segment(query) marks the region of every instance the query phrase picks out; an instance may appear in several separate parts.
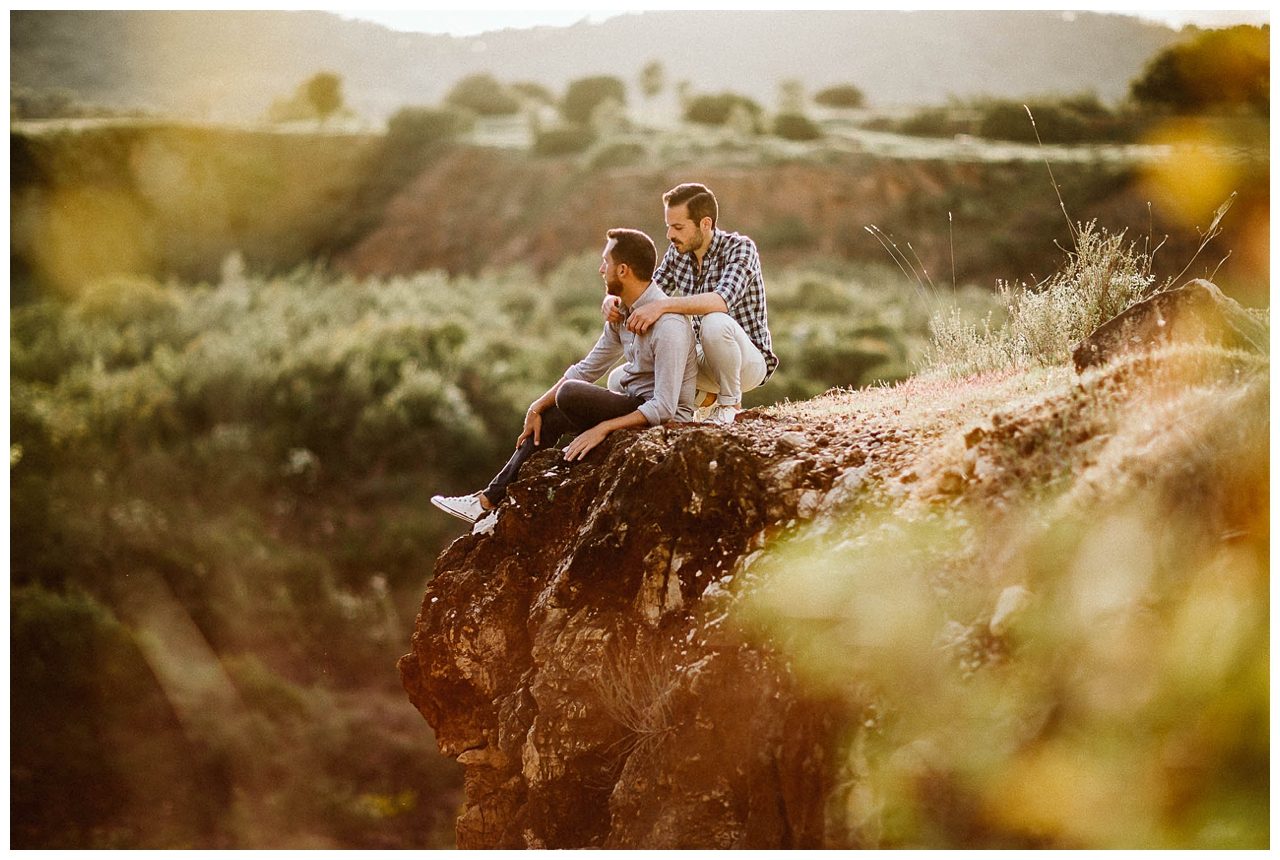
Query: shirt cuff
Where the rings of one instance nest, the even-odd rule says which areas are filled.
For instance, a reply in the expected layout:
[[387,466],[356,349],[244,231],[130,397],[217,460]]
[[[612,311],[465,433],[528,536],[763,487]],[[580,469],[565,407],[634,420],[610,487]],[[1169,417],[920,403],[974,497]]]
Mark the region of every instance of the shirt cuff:
[[664,415],[662,410],[655,401],[651,400],[640,405],[637,409],[646,419],[650,426],[657,426],[664,423],[672,417],[671,415]]

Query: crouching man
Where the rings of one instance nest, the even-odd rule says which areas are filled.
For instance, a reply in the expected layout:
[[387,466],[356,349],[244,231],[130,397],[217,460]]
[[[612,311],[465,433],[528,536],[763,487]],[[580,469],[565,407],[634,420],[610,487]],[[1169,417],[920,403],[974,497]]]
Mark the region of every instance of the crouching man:
[[[698,369],[693,328],[687,315],[665,314],[642,333],[631,330],[626,324],[630,314],[666,296],[651,280],[656,262],[656,249],[651,237],[640,231],[616,227],[608,231],[600,269],[607,293],[620,299],[621,320],[607,323],[596,345],[582,360],[568,368],[559,381],[529,406],[514,454],[483,491],[463,496],[433,496],[432,504],[452,515],[472,523],[501,502],[524,462],[535,452],[555,445],[565,433],[577,434],[564,451],[565,460],[580,460],[613,431],[630,427],[657,426],[672,419],[691,421]],[[616,378],[617,392],[591,384],[605,374],[621,356],[626,360]]]

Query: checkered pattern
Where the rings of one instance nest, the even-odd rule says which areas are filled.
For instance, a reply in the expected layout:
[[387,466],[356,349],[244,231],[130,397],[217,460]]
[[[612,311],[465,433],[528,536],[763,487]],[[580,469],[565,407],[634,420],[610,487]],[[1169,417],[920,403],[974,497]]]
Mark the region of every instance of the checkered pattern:
[[[714,291],[724,299],[730,315],[743,329],[762,354],[766,363],[766,381],[777,367],[778,359],[772,350],[771,337],[768,328],[763,276],[758,252],[753,241],[748,237],[715,229],[710,246],[703,259],[701,271],[695,271],[695,254],[680,254],[673,245],[669,245],[653,276],[653,281],[669,296],[685,296]],[[695,331],[700,331],[700,318],[694,316]]]

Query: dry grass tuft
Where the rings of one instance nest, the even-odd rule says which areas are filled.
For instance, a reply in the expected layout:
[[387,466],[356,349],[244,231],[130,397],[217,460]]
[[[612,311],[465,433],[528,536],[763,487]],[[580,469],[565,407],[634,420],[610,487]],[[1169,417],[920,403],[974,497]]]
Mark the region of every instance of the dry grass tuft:
[[959,376],[1001,368],[1062,364],[1069,359],[1072,346],[1102,324],[1156,292],[1150,255],[1125,238],[1125,232],[1113,234],[1091,222],[1079,226],[1075,251],[1069,252],[1063,269],[1039,285],[1001,282],[998,291],[1007,308],[1008,322],[1002,327],[993,327],[989,318],[980,325],[965,319],[955,308],[935,315],[931,324],[935,341],[927,362],[928,369]]

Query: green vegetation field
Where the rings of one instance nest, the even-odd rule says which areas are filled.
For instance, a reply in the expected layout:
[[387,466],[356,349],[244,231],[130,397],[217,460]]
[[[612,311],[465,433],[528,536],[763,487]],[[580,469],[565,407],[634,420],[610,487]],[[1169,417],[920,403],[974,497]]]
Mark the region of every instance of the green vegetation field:
[[[507,455],[525,406],[595,341],[602,292],[593,255],[583,255],[539,279],[523,269],[474,278],[431,275],[363,282],[308,268],[277,278],[233,276],[213,284],[181,284],[122,277],[97,281],[72,301],[48,300],[13,309],[11,322],[12,534],[15,844],[27,846],[421,846],[427,833],[446,846],[460,779],[456,765],[435,755],[428,728],[403,702],[395,670],[434,557],[460,530],[426,503],[432,492],[474,490]],[[789,270],[770,279],[770,320],[783,365],[754,405],[905,376],[924,349],[930,308],[887,267],[830,267],[825,271]],[[90,785],[87,805],[59,802],[77,785]],[[187,664],[172,672],[163,655],[185,647]],[[157,626],[156,613],[190,621]],[[143,627],[170,638],[156,644]]]

